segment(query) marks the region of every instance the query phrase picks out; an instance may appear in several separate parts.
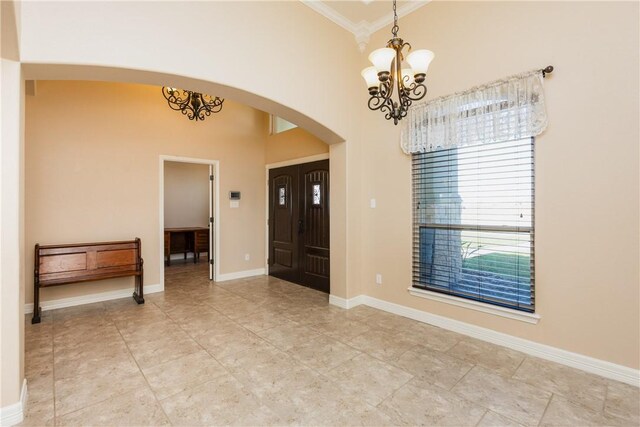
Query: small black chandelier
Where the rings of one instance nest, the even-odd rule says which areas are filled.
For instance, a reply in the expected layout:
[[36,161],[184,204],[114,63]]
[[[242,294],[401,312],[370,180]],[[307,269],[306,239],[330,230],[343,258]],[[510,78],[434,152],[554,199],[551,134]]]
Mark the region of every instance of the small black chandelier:
[[162,91],[163,95],[167,101],[169,106],[173,110],[178,111],[187,116],[189,120],[202,121],[213,113],[217,113],[221,111],[223,105],[224,99],[196,92],[168,87],[162,87]]
[[[396,0],[393,3],[394,24],[392,28],[392,38],[388,42],[385,48],[376,49],[369,55],[369,59],[374,65],[363,70],[361,74],[365,80],[370,96],[368,105],[371,110],[379,110],[383,112],[387,120],[393,119],[395,126],[407,114],[412,102],[422,99],[427,94],[427,89],[424,83],[428,66],[435,56],[432,51],[423,49],[411,51],[411,45],[398,37],[398,18],[396,8]],[[408,47],[406,60],[409,64],[409,68],[403,68],[404,55],[403,50]],[[398,91],[397,102],[392,99],[394,89]]]

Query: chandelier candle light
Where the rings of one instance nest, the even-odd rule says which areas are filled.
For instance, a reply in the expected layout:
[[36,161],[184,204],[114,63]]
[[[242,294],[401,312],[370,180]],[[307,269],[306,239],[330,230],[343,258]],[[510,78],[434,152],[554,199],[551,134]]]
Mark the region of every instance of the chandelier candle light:
[[[399,30],[396,8],[396,0],[393,3],[394,23],[392,30],[393,37],[387,42],[387,47],[374,50],[368,57],[373,65],[363,70],[361,74],[366,82],[370,97],[368,105],[371,110],[379,110],[383,112],[387,120],[393,119],[395,126],[406,115],[413,101],[418,101],[426,95],[427,89],[424,83],[429,65],[435,56],[432,51],[423,49],[412,51],[411,46],[408,42],[404,42],[397,34]],[[406,60],[409,66],[403,69],[404,52],[406,46],[408,54]],[[394,90],[397,90],[397,102],[392,99]]]
[[162,87],[162,93],[167,101],[170,108],[176,111],[180,111],[191,120],[204,120],[206,116],[210,116],[213,113],[217,113],[221,111],[223,105],[224,99],[191,91],[178,89],[170,87]]

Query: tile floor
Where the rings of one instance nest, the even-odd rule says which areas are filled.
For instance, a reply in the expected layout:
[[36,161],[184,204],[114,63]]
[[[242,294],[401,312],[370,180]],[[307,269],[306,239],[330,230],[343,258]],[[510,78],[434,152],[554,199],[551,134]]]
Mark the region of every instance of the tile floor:
[[453,425],[457,426],[556,425],[639,425],[639,391],[635,388],[364,306],[343,310],[329,305],[327,295],[267,276],[213,284],[206,279],[205,264],[194,266],[188,264],[167,269],[166,292],[146,295],[146,304],[139,306],[130,298],[46,312],[40,325],[31,325],[29,316],[25,321],[25,361],[29,395],[24,425],[153,425]]

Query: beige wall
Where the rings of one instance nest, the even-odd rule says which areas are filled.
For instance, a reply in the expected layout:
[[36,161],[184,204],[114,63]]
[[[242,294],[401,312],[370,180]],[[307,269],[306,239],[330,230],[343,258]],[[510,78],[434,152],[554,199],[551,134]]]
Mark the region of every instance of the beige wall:
[[207,227],[209,215],[209,165],[166,161],[164,165],[164,227]]
[[[22,3],[21,59],[25,78],[41,80],[96,80],[134,82],[163,86],[168,80],[175,87],[188,87],[207,93],[213,93],[277,115],[297,124],[329,144],[346,144],[343,148],[332,151],[332,158],[345,155],[332,165],[332,187],[354,195],[359,189],[359,163],[354,162],[347,173],[346,156],[356,158],[361,109],[356,107],[361,84],[359,73],[344,72],[357,69],[358,56],[353,36],[300,2],[239,2],[231,1],[190,3],[168,2],[153,5],[143,2],[53,2]],[[358,270],[355,246],[342,241],[352,237],[357,242],[358,207],[354,197],[343,197],[331,205],[331,241],[346,250],[331,258],[332,292],[339,296],[347,296],[347,263]],[[174,24],[175,16],[181,16],[185,22],[209,17],[224,16],[215,26],[200,26],[193,28],[188,43],[163,29]],[[211,40],[233,40],[232,43],[211,43]],[[312,84],[321,76],[326,84]],[[287,26],[281,26],[282,16],[287,16]],[[171,52],[171,60],[167,60],[167,52]],[[314,52],[308,56],[299,52]],[[354,216],[347,218],[347,210]]]
[[24,280],[25,260],[22,256],[24,243],[24,190],[23,186],[24,166],[23,138],[24,132],[24,107],[22,95],[24,90],[22,71],[18,60],[20,55],[18,40],[20,29],[19,5],[4,0],[0,5],[0,300],[1,304],[0,313],[0,409],[17,402],[22,390],[24,374],[24,325],[22,321],[24,314],[24,290],[20,285]]
[[[333,201],[331,238],[334,248],[331,265],[332,275],[332,291],[341,296],[347,296],[347,264],[355,262],[345,242],[355,218],[347,220],[348,205],[354,205],[354,199],[345,196],[359,185],[353,179],[357,164],[346,172],[346,157],[353,154],[361,110],[355,108],[358,74],[344,71],[357,68],[357,50],[353,43],[353,36],[299,2],[205,2],[185,4],[181,2],[151,3],[139,2],[54,2],[21,3],[20,60],[19,69],[27,79],[46,80],[98,80],[162,85],[168,82],[177,87],[188,87],[208,93],[215,93],[282,117],[298,124],[331,144]],[[194,27],[188,42],[165,29],[174,24],[175,16],[181,16],[185,22],[223,16],[216,24]],[[24,194],[19,178],[9,184],[9,193],[2,190],[2,200],[14,191]],[[23,102],[23,93],[16,100],[2,91],[2,101],[16,108]],[[16,230],[24,217],[20,213],[18,218],[8,218],[7,225]],[[16,302],[2,299],[1,305],[3,317]],[[24,288],[25,279],[7,284],[16,292]],[[23,271],[25,258],[21,256],[9,264]],[[21,148],[21,133],[12,136],[9,143]],[[18,394],[2,395],[3,402],[16,402]],[[321,75],[328,85],[308,84]],[[7,315],[11,322],[22,322],[21,316]],[[14,211],[2,204],[0,216]],[[24,336],[21,331],[13,349],[21,345]],[[21,167],[16,159],[9,159],[10,167]],[[15,373],[17,365],[8,361],[7,366]],[[211,40],[232,40],[232,43],[211,43]],[[8,276],[3,269],[2,273],[3,286]],[[281,25],[283,15],[287,17],[287,25]],[[19,390],[19,384],[12,382],[12,387]],[[0,248],[3,258],[8,250]],[[315,52],[304,56],[299,52]],[[345,98],[336,103],[338,96]]]
[[295,159],[318,154],[329,153],[329,146],[318,138],[301,128],[295,128],[290,130],[273,135],[269,135],[267,139],[266,158],[266,163],[269,164],[287,160]]
[[[411,195],[410,158],[399,149],[399,128],[384,120],[380,112],[369,112],[363,125],[363,137],[368,147],[363,152],[363,207],[375,196],[378,208],[363,210],[363,264],[360,293],[634,368],[640,367],[639,221],[639,153],[638,66],[639,38],[638,3],[588,2],[435,2],[400,20],[400,35],[415,48],[430,48],[436,55],[428,74],[429,99],[522,71],[552,65],[557,69],[545,82],[549,120],[548,129],[536,139],[536,307],[542,318],[537,326],[410,296],[407,290],[411,283]],[[360,64],[364,68],[369,51],[382,45],[390,36],[387,28],[375,34]],[[383,286],[375,286],[375,273],[383,274]]]
[[[217,257],[222,274],[264,267],[264,167],[267,114],[226,99],[222,112],[199,122],[190,121],[179,113],[169,109],[158,87],[94,82],[62,82],[40,81],[36,97],[26,97],[26,263],[32,265],[34,244],[96,241],[141,238],[145,263],[145,280],[147,284],[160,284],[159,269],[159,155],[171,155],[220,161],[220,253]],[[82,295],[131,286],[132,280],[127,278],[115,280],[42,289],[43,300]],[[243,197],[240,208],[230,209],[225,197],[229,190],[241,190]],[[32,271],[27,271],[27,303],[32,301]],[[251,261],[243,260],[246,253],[251,255]]]
[[[266,156],[275,161],[288,160],[291,152],[302,157],[318,154],[317,143],[329,147],[303,130],[297,130],[298,139],[277,141],[278,148],[271,151],[267,114],[227,99],[221,112],[201,122],[190,121],[178,112],[169,109],[157,86],[96,82],[62,81],[38,81],[37,96],[26,97],[26,243],[25,258],[28,266],[33,264],[33,247],[36,243],[45,244],[141,238],[145,263],[145,282],[150,285],[159,283],[159,192],[164,191],[165,226],[206,226],[208,214],[208,166],[184,163],[165,162],[164,190],[159,187],[160,154],[220,161],[220,252],[217,256],[221,274],[264,268],[265,229],[264,212],[265,207],[264,174]],[[91,283],[46,288],[41,291],[43,301],[131,287],[132,279],[124,278]],[[228,194],[232,189],[243,192],[239,208],[230,208]],[[26,302],[33,302],[32,282],[34,274],[28,268],[26,282]],[[245,261],[245,254],[250,254],[250,261]]]

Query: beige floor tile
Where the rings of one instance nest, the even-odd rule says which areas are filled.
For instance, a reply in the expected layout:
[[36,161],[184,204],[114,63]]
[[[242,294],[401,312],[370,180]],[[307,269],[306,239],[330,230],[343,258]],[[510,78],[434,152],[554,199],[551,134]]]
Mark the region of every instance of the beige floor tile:
[[364,321],[374,314],[378,314],[382,311],[365,305],[360,305],[344,311],[345,317],[351,320],[357,320]]
[[150,324],[145,324],[141,325],[137,328],[132,328],[119,331],[122,337],[127,343],[135,341],[142,341],[150,339],[159,338],[168,335],[181,332],[181,328],[171,319],[167,318],[166,320],[161,321]]
[[366,324],[360,321],[352,320],[345,317],[340,318],[312,325],[313,329],[321,332],[326,335],[343,342],[347,342],[357,336],[369,331],[370,329]]
[[208,312],[203,313],[182,319],[177,323],[187,334],[194,338],[199,337],[213,331],[223,330],[232,327],[237,327],[237,324],[215,310],[210,308]]
[[516,371],[525,358],[524,354],[513,350],[486,342],[466,337],[447,352],[450,355],[473,364],[479,365],[492,370],[506,377],[511,377]]
[[376,330],[371,330],[361,334],[348,341],[348,344],[363,352],[367,353],[376,358],[392,363],[396,361],[403,353],[416,346],[416,342],[408,339],[401,335],[396,333],[384,332]]
[[478,425],[476,426],[481,427],[522,427],[522,425],[512,420],[505,417],[494,412],[489,410],[484,416]]
[[395,391],[414,377],[411,374],[372,357],[366,354],[360,354],[329,371],[326,375],[329,379],[340,385],[342,389],[350,392],[372,406],[376,406]]
[[87,321],[70,321],[63,324],[54,323],[54,336],[53,343],[56,348],[60,348],[68,346],[73,346],[86,341],[117,339],[119,334],[117,329],[111,320],[105,317],[101,317]]
[[191,317],[196,316],[200,313],[203,313],[209,310],[209,306],[203,302],[196,300],[192,300],[192,301],[184,303],[174,305],[170,307],[163,309],[163,313],[173,321],[179,323],[186,319]]
[[146,295],[147,304],[137,305],[129,298],[43,313],[43,323],[31,326],[29,316],[25,316],[25,373],[29,381],[29,400],[24,425],[52,425],[55,419],[62,425],[162,425],[171,421],[177,425],[350,425],[383,426],[399,424],[508,426],[535,424],[542,419],[545,425],[638,425],[638,389],[555,365],[542,366],[516,352],[365,306],[344,310],[328,304],[328,295],[265,275],[216,285],[206,278],[207,266],[187,263],[166,268],[165,292]]
[[44,344],[48,342],[52,343],[53,335],[53,322],[47,323],[40,323],[34,325],[30,324],[30,320],[27,320],[27,325],[25,325],[25,348],[28,348]]
[[367,318],[367,325],[372,329],[390,331],[408,331],[415,327],[416,321],[401,316],[381,311],[373,314]]
[[233,325],[233,328],[227,328],[221,331],[216,330],[212,330],[206,333],[196,337],[196,341],[209,352],[212,356],[218,360],[258,347],[264,346],[266,342],[255,334],[238,325]]
[[54,352],[54,356],[57,367],[62,368],[64,363],[72,366],[87,359],[98,359],[102,356],[110,356],[120,354],[128,354],[129,351],[121,335],[117,331],[110,328],[104,331],[104,335],[96,335],[77,342],[69,341],[55,345]]
[[290,358],[277,356],[252,366],[244,364],[244,367],[235,367],[231,366],[229,369],[233,376],[237,379],[249,390],[266,404],[270,401],[279,401],[292,393],[296,393],[307,388],[313,383],[321,378],[320,374]]
[[247,350],[223,357],[219,359],[221,364],[236,378],[246,385],[269,382],[286,374],[291,369],[299,365],[291,356],[281,351],[268,343],[264,342],[261,345],[253,347]]
[[28,405],[34,405],[41,404],[52,401],[54,398],[54,376],[52,371],[46,373],[42,373],[35,377],[27,378],[28,394]]
[[27,380],[52,373],[54,366],[54,362],[53,351],[45,353],[38,352],[34,353],[25,353],[25,376]]
[[101,347],[94,351],[84,353],[79,353],[77,358],[55,358],[55,374],[56,380],[60,380],[70,378],[77,376],[100,375],[105,371],[117,370],[128,371],[136,371],[138,368],[134,359],[123,343],[124,350],[120,346],[111,348],[105,347]]
[[415,376],[414,385],[423,382],[434,384],[445,389],[450,390],[474,365],[451,356],[450,355],[421,346],[416,346],[400,356],[393,364]]
[[322,373],[326,372],[361,353],[356,349],[327,336],[321,335],[312,340],[294,347],[290,349],[288,353],[304,364]]
[[417,322],[411,330],[412,338],[415,340],[421,345],[430,349],[443,352],[448,351],[464,338],[462,335],[452,332],[424,323]]
[[134,301],[134,303],[138,307],[134,309],[129,309],[124,312],[109,313],[109,317],[120,331],[138,328],[144,324],[155,324],[155,323],[167,320],[167,316],[158,308],[152,304],[146,304],[138,306]]
[[589,426],[605,426],[622,425],[619,420],[608,418],[600,412],[591,410],[581,405],[571,402],[564,398],[557,395],[554,395],[548,407],[540,424],[542,426],[578,426],[582,427]]
[[143,369],[152,367],[198,351],[202,348],[197,343],[185,333],[182,335],[169,335],[165,337],[151,340],[128,343],[128,347],[139,366]]
[[56,416],[60,416],[116,396],[131,390],[141,388],[147,387],[146,381],[139,370],[125,371],[118,369],[108,371],[104,371],[97,375],[92,375],[76,376],[69,378],[55,381],[55,394]]
[[106,312],[105,307],[103,302],[96,302],[98,303],[93,303],[53,310],[51,310],[51,314],[55,323],[59,323],[82,318],[86,321],[100,317],[105,315]]
[[28,401],[24,415],[24,420],[17,426],[26,427],[44,427],[53,426],[55,418],[54,415],[54,408],[53,395],[51,399],[37,403],[35,403]]
[[129,335],[123,334],[126,344],[136,361],[142,369],[149,368],[178,358],[198,351],[202,348],[190,336],[174,323],[170,322],[141,326],[140,330],[136,331]]
[[243,317],[237,320],[239,324],[253,332],[257,332],[277,326],[292,323],[292,321],[281,315],[262,310]]
[[617,417],[626,420],[635,425],[640,425],[640,388],[610,380],[608,383],[608,390],[605,405],[605,414]]
[[607,384],[605,379],[573,368],[540,359],[527,357],[513,377],[539,388],[552,392],[596,411],[603,411]]
[[344,390],[338,385],[325,378],[317,377],[314,381],[302,387],[297,388],[283,389],[280,395],[271,394],[261,400],[278,415],[284,425],[325,426],[359,425],[368,426],[386,426],[391,425],[390,419],[374,407],[354,398],[350,392]]
[[152,393],[146,386],[139,389],[118,395],[114,397],[65,415],[57,417],[56,421],[58,426],[138,426],[157,426],[170,425],[169,421]]
[[315,304],[310,303],[308,304],[295,304],[295,307],[288,309],[282,313],[285,317],[292,321],[304,325],[309,326],[325,321],[318,318],[321,313],[326,317],[324,310],[320,310]]
[[474,402],[508,418],[512,419],[524,425],[537,425],[540,420],[551,397],[551,393],[533,387],[522,382],[506,378],[482,367],[475,366],[452,390],[454,393],[470,401]]
[[285,351],[289,350],[294,347],[305,343],[320,335],[318,331],[309,327],[292,322],[260,331],[256,334],[278,348]]
[[234,320],[237,320],[243,318],[260,310],[261,306],[256,304],[253,302],[243,298],[241,302],[219,305],[212,305],[215,309],[219,311],[223,314]]
[[389,416],[393,423],[398,425],[471,426],[476,425],[487,410],[436,386],[431,386],[427,388],[417,387],[410,383],[401,388],[379,405],[379,409]]
[[255,396],[245,389],[242,384],[229,375],[224,375],[161,401],[161,404],[173,425],[187,426],[206,425],[238,425],[242,426],[271,425],[279,424],[280,420],[270,409],[260,403]]
[[202,350],[197,352],[148,369],[143,369],[143,372],[151,388],[159,400],[162,399],[203,383],[215,378],[215,377],[227,374],[226,370],[219,362],[213,359],[206,351]]

